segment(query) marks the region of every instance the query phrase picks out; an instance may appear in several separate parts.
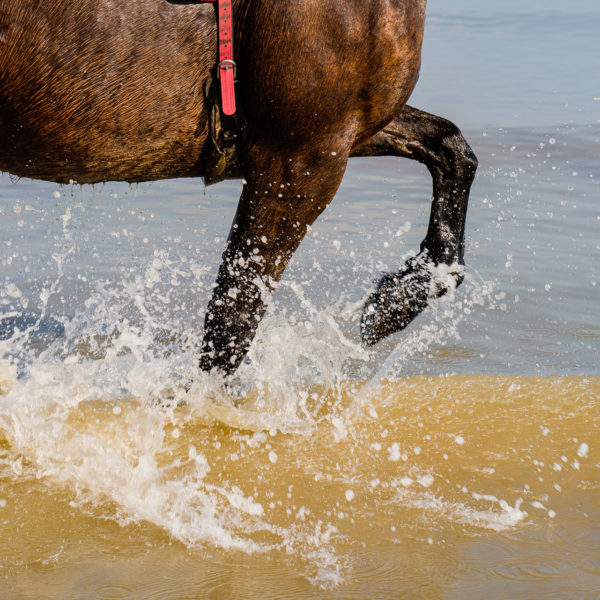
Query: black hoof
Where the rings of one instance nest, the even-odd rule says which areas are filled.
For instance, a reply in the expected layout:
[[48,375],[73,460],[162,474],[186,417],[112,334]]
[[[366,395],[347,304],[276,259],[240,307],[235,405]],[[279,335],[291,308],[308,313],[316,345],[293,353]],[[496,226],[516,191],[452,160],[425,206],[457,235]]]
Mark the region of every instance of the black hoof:
[[385,274],[379,282],[376,291],[372,293],[365,304],[361,320],[361,333],[363,342],[367,345],[373,345],[389,335],[403,329],[420,313],[427,307],[429,300],[441,296],[451,287],[457,287],[463,280],[462,269],[459,265],[453,265],[451,270],[446,264],[437,266],[424,255],[421,254],[408,260],[401,271],[396,274]]

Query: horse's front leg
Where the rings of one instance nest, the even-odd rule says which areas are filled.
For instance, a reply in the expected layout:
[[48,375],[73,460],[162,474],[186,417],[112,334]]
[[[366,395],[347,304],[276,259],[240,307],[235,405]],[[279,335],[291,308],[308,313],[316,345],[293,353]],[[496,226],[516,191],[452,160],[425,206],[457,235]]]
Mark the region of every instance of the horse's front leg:
[[328,144],[297,149],[281,148],[255,144],[245,162],[246,180],[220,267],[214,292],[207,311],[200,366],[205,371],[217,370],[226,375],[234,372],[245,356],[266,308],[266,303],[274,282],[280,279],[289,260],[311,225],[332,199],[340,183],[350,149],[350,144]]
[[379,282],[376,290],[367,300],[363,313],[361,327],[363,341],[370,345],[407,326],[427,305],[430,299],[444,294],[450,285],[459,285],[463,279],[465,221],[470,187],[477,167],[477,159],[458,128],[444,119],[406,105],[396,119],[353,152],[351,156],[373,156],[392,155],[412,158],[427,165],[433,179],[433,196],[430,220],[427,234],[416,257],[409,259],[399,272],[385,275]]

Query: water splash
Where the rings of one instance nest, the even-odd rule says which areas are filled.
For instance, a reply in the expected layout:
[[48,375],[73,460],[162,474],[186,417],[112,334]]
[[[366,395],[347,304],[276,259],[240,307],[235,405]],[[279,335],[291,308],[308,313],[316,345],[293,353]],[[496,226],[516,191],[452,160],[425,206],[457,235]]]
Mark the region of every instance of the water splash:
[[[347,557],[335,549],[342,536],[335,515],[319,515],[267,501],[273,489],[267,484],[259,501],[231,465],[244,460],[273,466],[282,464],[282,449],[274,440],[310,439],[315,436],[351,443],[364,408],[358,401],[366,388],[374,389],[416,349],[421,350],[451,334],[458,315],[452,295],[434,303],[426,325],[408,334],[408,348],[394,348],[381,367],[372,366],[372,355],[343,331],[344,323],[357,320],[356,314],[347,311],[344,321],[309,300],[299,282],[283,281],[248,356],[236,376],[227,381],[198,371],[196,358],[202,330],[190,333],[184,301],[191,288],[202,288],[205,269],[193,260],[182,264],[168,250],[155,250],[144,268],[118,282],[98,281],[72,315],[50,315],[53,297],[62,292],[65,274],[58,265],[56,277],[42,287],[42,312],[36,316],[14,310],[3,320],[0,427],[9,444],[11,460],[30,469],[34,476],[72,490],[74,506],[123,523],[150,522],[186,545],[206,545],[251,553],[266,553],[281,550],[304,558],[307,578],[324,588],[340,582],[349,568]],[[358,366],[375,371],[368,386],[349,384]],[[273,517],[277,510],[292,511],[297,517]],[[2,294],[15,298],[16,290],[8,283]],[[465,305],[481,302],[473,293]],[[305,470],[313,459],[304,454]],[[477,289],[470,281],[465,288]]]

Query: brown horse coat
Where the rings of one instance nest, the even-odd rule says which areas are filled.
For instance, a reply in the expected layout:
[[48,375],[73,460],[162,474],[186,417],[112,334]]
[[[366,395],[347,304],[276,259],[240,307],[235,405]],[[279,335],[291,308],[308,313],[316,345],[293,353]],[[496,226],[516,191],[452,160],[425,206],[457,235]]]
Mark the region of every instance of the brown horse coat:
[[[264,291],[278,279],[309,227],[334,197],[350,155],[394,155],[411,157],[426,163],[435,179],[431,222],[419,256],[398,273],[385,278],[366,305],[362,334],[368,344],[403,327],[426,306],[429,297],[442,294],[446,287],[431,285],[433,265],[462,263],[465,213],[476,160],[457,128],[447,121],[405,106],[418,78],[426,0],[234,0],[234,25],[240,96],[247,120],[239,152],[245,184],[206,319],[201,367],[231,373],[244,357],[265,309]],[[137,181],[203,175],[209,142],[208,113],[203,91],[217,60],[215,5],[182,0],[0,0],[0,169],[18,175],[60,182]]]

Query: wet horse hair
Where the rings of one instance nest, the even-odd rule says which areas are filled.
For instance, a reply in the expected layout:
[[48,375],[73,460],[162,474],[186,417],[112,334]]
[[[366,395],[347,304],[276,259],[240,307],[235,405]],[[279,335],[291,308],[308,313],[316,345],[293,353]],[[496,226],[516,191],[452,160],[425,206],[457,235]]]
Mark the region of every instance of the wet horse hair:
[[[366,303],[360,328],[365,343],[371,344],[405,327],[432,299],[447,290],[448,280],[435,275],[443,267],[456,285],[462,281],[466,209],[477,161],[457,126],[406,104],[418,79],[426,0],[298,0],[291,2],[268,0],[233,0],[235,60],[238,66],[239,96],[247,120],[234,157],[224,168],[222,176],[243,177],[245,182],[206,315],[200,367],[228,374],[235,371],[246,354],[266,308],[269,293],[311,225],[331,201],[341,181],[348,159],[353,156],[400,156],[424,162],[434,179],[430,223],[419,253],[396,273],[384,276]],[[209,131],[210,105],[206,100],[205,85],[214,74],[217,34],[214,4],[183,0],[0,0],[0,169],[19,176],[62,182],[142,181],[206,175],[212,141]]]

